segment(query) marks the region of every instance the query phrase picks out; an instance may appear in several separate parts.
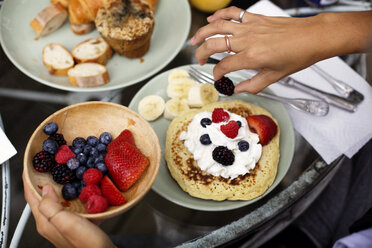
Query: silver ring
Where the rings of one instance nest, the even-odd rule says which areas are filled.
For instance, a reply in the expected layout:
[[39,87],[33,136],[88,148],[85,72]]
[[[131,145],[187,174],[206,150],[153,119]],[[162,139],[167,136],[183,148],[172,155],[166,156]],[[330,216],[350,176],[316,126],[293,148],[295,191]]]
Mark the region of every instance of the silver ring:
[[242,23],[242,19],[246,11],[243,9],[242,8],[239,16],[239,22]]

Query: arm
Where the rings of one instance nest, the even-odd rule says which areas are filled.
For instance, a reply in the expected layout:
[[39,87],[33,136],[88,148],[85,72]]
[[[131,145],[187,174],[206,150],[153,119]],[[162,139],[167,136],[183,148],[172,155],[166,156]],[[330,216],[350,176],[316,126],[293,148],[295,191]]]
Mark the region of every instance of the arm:
[[303,18],[281,17],[270,17],[249,13],[244,14],[242,23],[235,23],[226,20],[231,19],[238,20],[241,8],[231,7],[216,12],[207,19],[209,24],[199,29],[191,40],[192,45],[202,44],[197,49],[195,55],[198,62],[203,65],[212,54],[227,51],[227,46],[224,38],[217,38],[203,41],[207,38],[216,34],[231,35],[230,40],[232,51],[236,53],[223,59],[215,66],[213,73],[216,80],[230,72],[242,69],[255,69],[261,71],[251,79],[242,82],[235,88],[235,92],[247,91],[255,94],[271,84],[286,76],[303,69],[321,60],[340,55],[366,51],[371,40],[372,22],[372,11],[335,13],[325,13],[310,17]]

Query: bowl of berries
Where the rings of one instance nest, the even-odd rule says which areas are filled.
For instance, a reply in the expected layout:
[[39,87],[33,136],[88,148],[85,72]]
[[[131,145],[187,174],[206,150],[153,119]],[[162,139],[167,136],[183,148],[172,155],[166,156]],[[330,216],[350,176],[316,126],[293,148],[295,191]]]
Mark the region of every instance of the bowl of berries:
[[135,112],[119,104],[94,101],[71,105],[59,110],[44,120],[36,129],[29,140],[24,154],[24,168],[25,180],[37,198],[41,199],[42,186],[49,184],[53,186],[59,197],[62,205],[65,209],[76,213],[88,219],[106,219],[122,213],[134,206],[150,189],[157,175],[160,165],[161,151],[159,141],[155,132],[148,122]]

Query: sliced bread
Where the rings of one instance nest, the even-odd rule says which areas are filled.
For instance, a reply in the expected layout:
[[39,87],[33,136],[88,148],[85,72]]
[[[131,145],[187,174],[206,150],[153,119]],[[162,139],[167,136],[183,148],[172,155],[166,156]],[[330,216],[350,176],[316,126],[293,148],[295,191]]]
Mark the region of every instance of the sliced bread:
[[73,68],[68,71],[68,77],[71,84],[76,86],[83,87],[92,87],[102,85],[108,82],[109,80],[109,75],[107,70],[105,66],[97,63],[82,63],[78,64]]
[[105,65],[106,64],[108,59],[112,58],[112,51],[110,47],[105,41],[103,38],[99,37],[100,38],[95,38],[89,39],[78,44],[73,48],[72,53],[72,54],[74,58],[77,63],[91,62],[98,63]]
[[38,13],[34,19],[30,22],[30,25],[37,35],[39,37],[45,36],[51,33],[61,27],[64,22],[66,21],[67,17],[67,12],[65,8],[59,3],[55,3],[57,4],[52,4],[43,9],[42,11]]
[[75,34],[80,35],[86,34],[89,33],[95,29],[95,25],[94,22],[91,22],[87,23],[79,25],[75,25],[71,23],[70,26],[71,29]]
[[42,59],[44,64],[48,69],[49,73],[55,76],[65,76],[67,75],[67,71],[73,67],[74,65],[74,60],[71,54],[66,48],[61,45],[57,43],[49,43],[43,48],[43,52]]

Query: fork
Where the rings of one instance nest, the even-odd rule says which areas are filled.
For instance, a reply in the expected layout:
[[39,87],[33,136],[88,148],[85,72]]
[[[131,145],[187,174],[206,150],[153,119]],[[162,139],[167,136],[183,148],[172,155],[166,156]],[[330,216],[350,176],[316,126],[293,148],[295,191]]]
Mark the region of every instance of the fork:
[[[281,97],[266,93],[260,92],[256,95],[274,100],[281,102],[290,106],[297,110],[298,110],[317,116],[324,116],[328,114],[329,108],[329,104],[323,101],[309,99],[297,98],[291,98]],[[199,70],[192,66],[190,66],[188,70],[189,73],[192,78],[201,83],[207,83],[214,84],[214,78],[209,74],[203,71]]]

